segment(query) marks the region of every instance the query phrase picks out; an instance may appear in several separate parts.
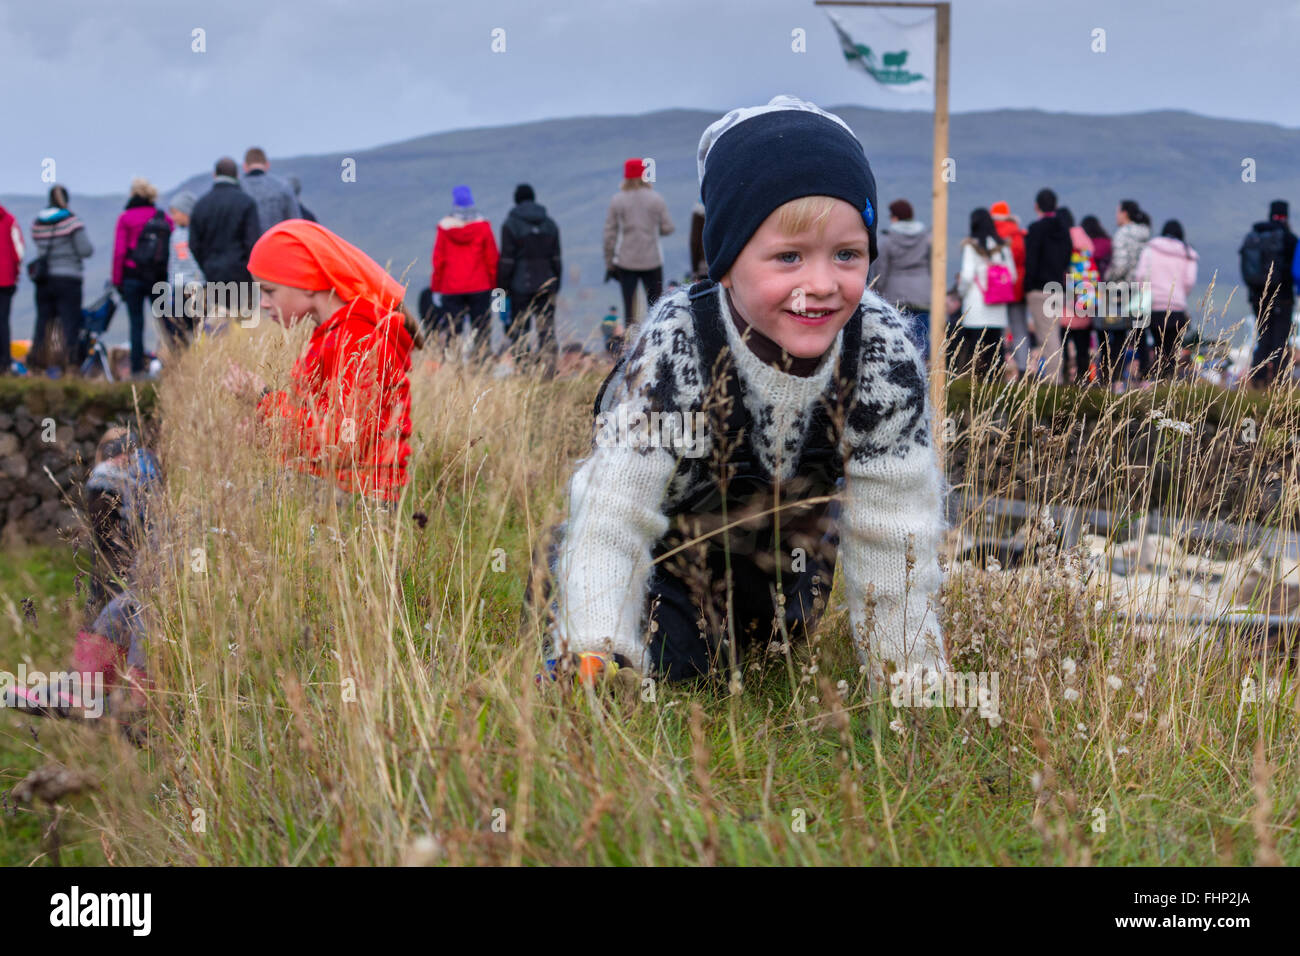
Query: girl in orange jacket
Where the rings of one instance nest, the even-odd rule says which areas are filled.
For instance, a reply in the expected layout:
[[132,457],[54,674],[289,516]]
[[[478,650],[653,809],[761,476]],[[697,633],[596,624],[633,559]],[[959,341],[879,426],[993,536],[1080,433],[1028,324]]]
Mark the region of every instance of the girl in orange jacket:
[[286,462],[313,475],[332,478],[344,490],[395,502],[405,482],[411,429],[408,373],[411,349],[421,347],[418,325],[402,303],[406,289],[363,252],[317,223],[297,219],[281,222],[263,234],[250,253],[249,271],[260,285],[262,311],[287,328],[305,319],[319,323],[293,369],[290,389],[273,393],[245,372],[234,370],[226,381],[232,389],[261,388],[262,394],[257,406],[261,419],[272,428]]

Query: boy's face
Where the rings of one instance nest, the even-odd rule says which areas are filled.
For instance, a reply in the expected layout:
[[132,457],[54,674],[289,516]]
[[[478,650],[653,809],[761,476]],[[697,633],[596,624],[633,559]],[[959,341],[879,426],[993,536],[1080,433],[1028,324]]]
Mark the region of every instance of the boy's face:
[[865,289],[869,264],[868,232],[859,211],[843,200],[837,200],[820,233],[816,227],[794,236],[783,235],[776,226],[778,210],[773,212],[752,236],[720,283],[731,292],[733,301],[744,320],[796,358],[813,358],[824,354],[855,311]]
[[172,207],[168,212],[176,225],[182,227],[188,227],[189,223],[189,215]]

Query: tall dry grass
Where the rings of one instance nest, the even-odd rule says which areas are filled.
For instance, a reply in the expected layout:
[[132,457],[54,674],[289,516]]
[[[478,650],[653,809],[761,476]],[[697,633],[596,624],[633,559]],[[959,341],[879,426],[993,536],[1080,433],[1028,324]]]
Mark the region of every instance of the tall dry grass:
[[[1247,637],[1205,638],[1181,626],[1127,622],[1085,542],[1070,547],[1041,519],[1019,528],[1031,567],[1013,570],[949,557],[940,611],[955,668],[999,675],[998,720],[956,707],[897,708],[865,687],[849,642],[847,612],[837,600],[811,643],[746,661],[741,689],[654,686],[601,694],[535,684],[541,634],[520,611],[532,548],[558,512],[572,461],[587,449],[594,381],[497,380],[454,367],[413,372],[413,452],[408,493],[396,513],[370,507],[280,467],[218,382],[231,359],[281,381],[300,342],[269,329],[199,342],[166,376],[160,394],[166,502],[144,579],[154,627],[151,732],[147,749],[81,730],[47,740],[53,756],[96,772],[100,785],[78,817],[109,862],[134,864],[655,863],[1295,863],[1300,701],[1285,654],[1256,647]],[[1279,394],[1252,450],[1231,446],[1235,397],[1184,388],[1105,398],[1065,390],[972,388],[952,414],[947,453],[962,458],[954,490],[970,509],[989,493],[1019,494],[1038,505],[1205,511],[1205,491],[1245,475],[1234,499],[1244,513],[1269,482],[1297,422],[1294,395]],[[1135,461],[1133,421],[1150,421],[1153,408],[1204,433],[1155,428]],[[1168,621],[1176,610],[1153,591],[1151,613]],[[1079,439],[1080,402],[1100,403]],[[1283,499],[1294,507],[1295,472],[1286,469]]]

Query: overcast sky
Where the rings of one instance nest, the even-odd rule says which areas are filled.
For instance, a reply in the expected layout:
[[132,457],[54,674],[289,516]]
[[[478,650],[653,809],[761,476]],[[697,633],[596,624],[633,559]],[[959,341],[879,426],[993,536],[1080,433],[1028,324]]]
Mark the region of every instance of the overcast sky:
[[[0,0],[0,192],[42,193],[41,162],[55,158],[57,177],[75,193],[124,192],[132,175],[146,175],[166,190],[223,155],[261,144],[273,157],[359,149],[445,130],[577,115],[640,113],[673,106],[723,111],[789,91],[826,106],[848,103],[885,108],[918,108],[917,99],[883,92],[844,65],[826,15],[809,0],[575,0],[549,4],[529,0],[405,3],[392,0],[221,0]],[[1088,0],[953,0],[952,110],[1019,108],[1111,113],[1173,108],[1300,127],[1299,0]],[[807,30],[808,53],[790,52],[791,29]],[[1107,52],[1091,52],[1092,30],[1106,29]],[[492,53],[492,29],[505,29],[506,52]],[[203,29],[207,52],[192,52],[194,29]]]

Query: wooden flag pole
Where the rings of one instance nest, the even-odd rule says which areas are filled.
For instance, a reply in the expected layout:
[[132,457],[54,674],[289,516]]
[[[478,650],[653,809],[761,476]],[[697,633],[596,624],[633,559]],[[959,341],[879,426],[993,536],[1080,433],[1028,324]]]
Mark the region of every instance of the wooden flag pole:
[[[944,469],[943,424],[946,413],[946,371],[943,341],[947,328],[946,290],[948,207],[947,181],[944,176],[944,163],[948,156],[949,113],[948,108],[950,26],[950,2],[902,2],[898,0],[815,0],[815,5],[826,6],[930,8],[936,10],[932,183],[931,283],[930,318],[930,393],[933,412],[933,437],[940,470]],[[882,228],[881,211],[877,209],[878,229]]]
[[947,326],[946,282],[947,263],[948,196],[944,165],[948,156],[949,134],[949,115],[948,110],[950,3],[936,3],[936,31],[935,105],[933,127],[931,284],[930,339],[930,377],[933,418],[934,442],[940,470],[944,471],[946,450],[943,444],[943,422],[946,417],[946,368],[944,342]]

